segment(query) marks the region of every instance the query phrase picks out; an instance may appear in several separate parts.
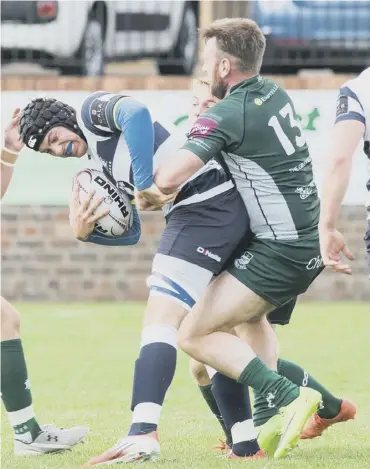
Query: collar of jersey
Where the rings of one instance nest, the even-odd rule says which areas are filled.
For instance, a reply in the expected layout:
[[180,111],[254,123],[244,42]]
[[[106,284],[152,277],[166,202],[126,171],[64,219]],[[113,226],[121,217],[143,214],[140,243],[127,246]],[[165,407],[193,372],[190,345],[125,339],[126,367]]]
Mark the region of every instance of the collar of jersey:
[[249,87],[254,85],[260,82],[262,79],[261,75],[257,74],[259,75],[254,76],[239,83],[230,88],[230,93],[241,87]]

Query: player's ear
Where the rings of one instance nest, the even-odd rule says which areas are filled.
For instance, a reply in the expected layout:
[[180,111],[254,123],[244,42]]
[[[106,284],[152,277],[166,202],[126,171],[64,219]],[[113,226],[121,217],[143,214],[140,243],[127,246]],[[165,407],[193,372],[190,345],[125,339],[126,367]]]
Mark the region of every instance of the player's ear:
[[219,73],[221,77],[221,78],[225,78],[229,75],[231,68],[231,63],[229,58],[225,57],[220,61],[219,70],[220,68]]

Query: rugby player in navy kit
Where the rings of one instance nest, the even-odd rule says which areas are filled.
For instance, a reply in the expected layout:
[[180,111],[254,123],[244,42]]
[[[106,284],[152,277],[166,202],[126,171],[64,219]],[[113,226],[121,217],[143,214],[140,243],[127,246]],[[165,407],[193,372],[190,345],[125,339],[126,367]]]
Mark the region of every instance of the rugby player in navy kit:
[[[121,190],[125,190],[133,202],[135,188],[143,194],[146,190],[157,195],[159,204],[171,200],[164,208],[167,224],[161,239],[148,282],[150,293],[145,315],[140,354],[135,366],[132,406],[133,418],[129,434],[107,455],[93,459],[90,464],[114,459],[121,462],[153,457],[160,451],[156,431],[164,398],[175,372],[177,351],[176,342],[177,330],[183,319],[203,292],[213,277],[221,271],[248,229],[248,216],[244,205],[230,176],[217,161],[213,160],[182,186],[177,195],[164,196],[153,183],[153,172],[164,156],[176,152],[186,140],[186,136],[169,124],[152,119],[146,107],[129,97],[100,92],[87,96],[80,113],[66,104],[50,99],[33,100],[23,111],[20,123],[21,139],[32,149],[62,157],[81,157],[86,153]],[[75,197],[71,206],[71,222],[75,234],[79,239],[107,245],[135,245],[140,237],[140,219],[134,206],[134,224],[122,238],[109,238],[93,230],[99,216],[98,209],[99,200],[93,200],[92,193],[88,204],[79,205]]]

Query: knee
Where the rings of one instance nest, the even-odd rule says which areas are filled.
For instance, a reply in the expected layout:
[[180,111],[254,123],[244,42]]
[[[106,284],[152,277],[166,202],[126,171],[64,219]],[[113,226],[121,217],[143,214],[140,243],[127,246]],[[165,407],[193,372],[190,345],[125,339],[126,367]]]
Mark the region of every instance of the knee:
[[16,309],[7,301],[1,296],[1,340],[9,340],[14,339],[19,337],[20,331],[20,315]]
[[147,305],[144,316],[144,327],[156,324],[171,326],[178,329],[187,313],[187,310],[179,303],[178,303],[171,298],[166,296],[149,296]]
[[177,342],[178,347],[187,354],[191,357],[196,359],[197,357],[197,342],[196,338],[187,327],[183,327],[181,326],[178,333]]
[[211,385],[211,381],[208,375],[207,369],[206,369],[205,365],[194,359],[190,359],[190,370],[193,377],[196,382],[199,386],[206,386]]

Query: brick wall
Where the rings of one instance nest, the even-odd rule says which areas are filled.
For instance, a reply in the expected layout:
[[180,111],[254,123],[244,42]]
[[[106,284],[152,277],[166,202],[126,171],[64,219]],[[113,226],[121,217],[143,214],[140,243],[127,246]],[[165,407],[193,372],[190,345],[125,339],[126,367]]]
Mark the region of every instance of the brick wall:
[[[147,296],[145,281],[163,226],[162,216],[157,213],[143,215],[143,235],[139,246],[120,248],[106,248],[87,243],[81,243],[73,239],[68,222],[68,209],[61,207],[28,207],[2,206],[2,294],[11,300],[55,300],[62,301],[85,300],[144,300]],[[304,297],[308,299],[355,299],[370,300],[370,285],[367,275],[364,246],[362,241],[365,224],[365,210],[361,207],[344,207],[342,229],[346,234],[351,248],[358,259],[354,264],[354,275],[350,277],[325,272]],[[185,77],[173,77],[113,76],[98,78],[52,77],[30,77],[2,76],[2,91],[31,90],[89,90],[106,89],[112,92],[128,89],[170,90],[190,88],[190,79]],[[349,76],[324,74],[278,77],[272,77],[287,89],[337,89]]]
[[[143,222],[142,239],[138,246],[130,247],[103,247],[74,240],[68,222],[68,209],[64,207],[39,207],[3,206],[2,211],[2,295],[11,300],[48,300],[52,301],[99,300],[145,300],[147,296],[145,281],[151,266],[151,262],[163,228],[163,219],[160,213],[145,214],[141,217]],[[344,207],[341,229],[345,232],[350,246],[358,260],[354,264],[354,276],[350,277],[329,273],[323,273],[305,296],[309,299],[355,299],[370,300],[370,285],[367,275],[363,237],[365,222],[365,210],[361,207]]]

